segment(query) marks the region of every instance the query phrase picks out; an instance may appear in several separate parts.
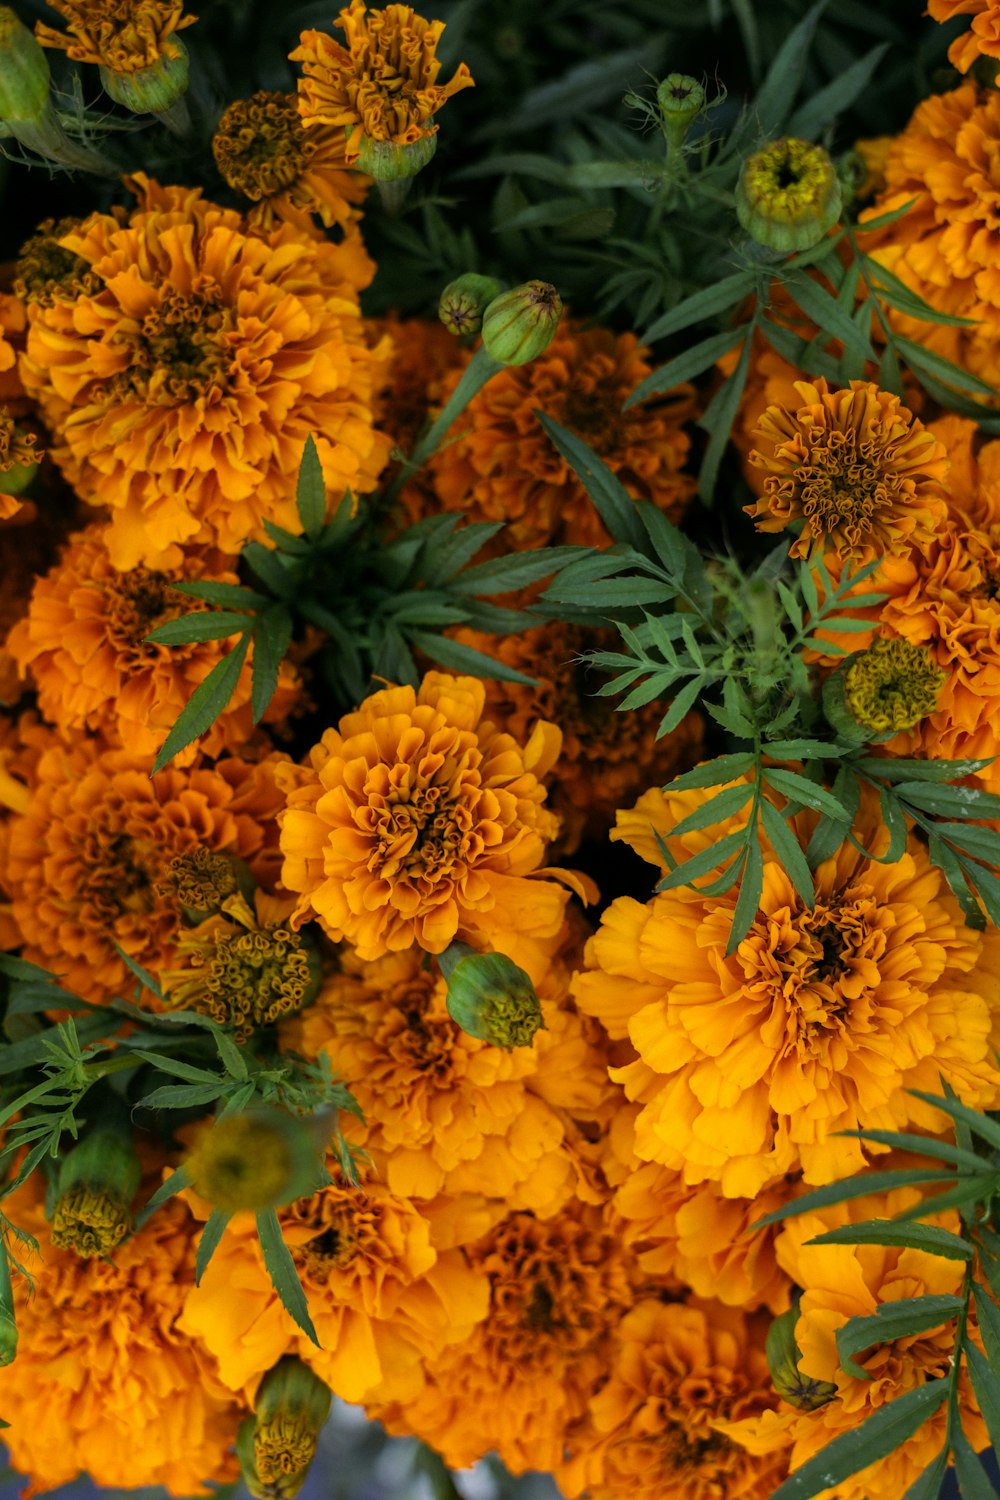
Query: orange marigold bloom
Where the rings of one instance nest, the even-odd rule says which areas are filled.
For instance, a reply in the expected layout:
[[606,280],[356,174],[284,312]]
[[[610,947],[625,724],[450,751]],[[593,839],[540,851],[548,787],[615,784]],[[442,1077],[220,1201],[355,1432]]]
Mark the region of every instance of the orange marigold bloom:
[[262,1375],[287,1353],[296,1353],[344,1401],[410,1399],[423,1385],[423,1362],[438,1355],[446,1345],[463,1341],[487,1312],[489,1288],[482,1271],[469,1265],[460,1248],[437,1253],[428,1221],[408,1199],[394,1195],[374,1177],[357,1187],[335,1183],[278,1211],[284,1238],[295,1261],[321,1347],[314,1345],[284,1310],[263,1264],[252,1214],[235,1215],[197,1288],[189,1290],[178,1326],[216,1356],[221,1378],[230,1389],[252,1395]]
[[108,1258],[86,1259],[52,1244],[43,1209],[44,1183],[37,1172],[5,1207],[17,1224],[35,1235],[43,1245],[41,1258],[17,1251],[36,1280],[32,1295],[15,1290],[19,1336],[17,1359],[0,1371],[0,1400],[9,1429],[3,1435],[14,1467],[30,1476],[29,1496],[71,1483],[83,1469],[102,1487],[162,1486],[173,1496],[212,1495],[204,1481],[226,1482],[239,1476],[230,1449],[244,1409],[217,1379],[214,1360],[179,1331],[177,1319],[193,1283],[197,1224],[178,1201],[166,1205]]
[[141,202],[124,226],[112,215],[95,213],[61,238],[58,245],[90,264],[100,288],[34,305],[22,377],[59,441],[52,453],[84,500],[111,508],[108,547],[114,567],[174,567],[180,560],[179,542],[209,542],[234,555],[249,537],[265,538],[264,517],[296,530],[295,478],[307,435],[315,435],[332,508],[349,488],[360,494],[372,489],[388,455],[388,441],[373,430],[372,403],[384,372],[385,346],[370,350],[356,297],[369,274],[350,241],[338,246],[283,225],[266,234],[247,229],[240,215],[202,200],[199,190],[160,186],[136,177]]
[[766,471],[763,496],[744,510],[756,520],[758,531],[775,533],[801,522],[801,532],[789,550],[792,556],[804,558],[827,551],[859,563],[929,542],[947,512],[942,486],[950,465],[945,447],[895,396],[866,381],[852,381],[848,390],[831,391],[822,377],[814,383],[795,382],[798,408],[770,407],[762,414],[755,435],[764,447],[750,453],[750,463]]
[[247,215],[248,223],[270,230],[276,221],[287,221],[307,230],[313,226],[313,215],[318,215],[327,227],[336,223],[345,228],[359,217],[356,206],[365,200],[369,179],[345,168],[344,133],[330,126],[317,126],[307,132],[299,114],[295,94],[261,90],[247,99],[233,101],[222,115],[211,142],[216,163],[226,182],[254,203]]
[[951,43],[948,53],[949,60],[957,70],[965,74],[981,55],[1000,60],[1000,3],[996,0],[928,0],[927,14],[937,22],[944,22],[961,15],[971,17],[968,30],[962,33]]
[[[100,280],[91,269],[87,261],[61,245],[63,237],[77,230],[81,222],[80,218],[66,217],[57,221],[51,218],[42,221],[34,233],[22,246],[15,268],[14,291],[28,309],[35,305],[49,307],[58,297],[73,301],[83,293],[91,295],[100,290]],[[121,222],[125,215],[120,208],[112,211]]]
[[[629,1037],[638,1059],[611,1073],[642,1108],[635,1125],[637,1155],[682,1172],[687,1183],[718,1179],[726,1196],[751,1198],[773,1178],[801,1167],[807,1182],[829,1182],[864,1165],[861,1143],[834,1134],[860,1128],[936,1128],[940,1117],[905,1091],[938,1089],[943,1075],[968,1104],[991,1109],[1000,1097],[1000,1075],[993,1061],[991,1036],[997,1014],[996,952],[965,924],[943,877],[915,837],[898,862],[884,866],[847,844],[815,871],[815,903],[804,907],[780,861],[764,844],[763,890],[756,918],[734,954],[726,955],[736,893],[710,898],[691,888],[666,891],[644,904],[621,897],[610,906],[587,950],[588,973],[580,974],[573,989],[580,1009],[599,1017],[613,1037]],[[613,834],[665,869],[653,838],[658,830],[679,861],[739,826],[739,820],[670,841],[672,827],[713,793],[649,791]],[[800,815],[789,824],[804,848],[813,822]]]
[[41,22],[36,22],[35,33],[41,45],[63,49],[73,61],[102,65],[117,74],[134,73],[153,66],[162,58],[173,59],[180,55],[180,45],[171,39],[175,32],[193,24],[197,17],[184,14],[184,0],[48,0],[48,4],[66,20],[69,30],[64,32]]
[[[5,488],[5,482],[20,489],[18,470],[32,469],[44,455],[37,445],[38,441],[37,435],[16,422],[14,415],[9,408],[0,405],[0,521],[7,520],[21,510],[23,503],[18,493],[10,493]],[[20,476],[22,485],[26,476]]]
[[561,1459],[566,1431],[582,1416],[591,1395],[606,1375],[611,1330],[634,1296],[635,1268],[605,1215],[597,1208],[571,1203],[557,1216],[542,1221],[527,1213],[511,1213],[466,1251],[472,1266],[489,1280],[490,1312],[465,1340],[427,1362],[427,1385],[415,1400],[370,1411],[393,1432],[418,1435],[431,1442],[449,1466],[463,1469],[494,1449],[512,1472],[554,1469]]
[[[142,566],[121,573],[112,566],[101,525],[95,524],[71,538],[57,565],[37,580],[27,614],[8,635],[7,647],[25,675],[28,671],[37,685],[39,708],[48,720],[63,730],[98,730],[138,755],[154,755],[196,688],[234,644],[231,638],[173,647],[146,641],[148,633],[178,616],[208,610],[207,603],[175,591],[173,584],[203,579],[235,585],[239,580],[231,568],[232,559],[201,549],[184,548],[178,568],[155,571]],[[199,753],[217,757],[226,749],[239,750],[253,735],[250,657],[228,705],[204,736],[174,758],[177,767],[192,763]],[[264,716],[264,723],[282,723],[295,704],[301,685],[295,668],[283,662],[276,694]]]
[[[724,1430],[756,1456],[788,1453],[793,1472],[835,1438],[856,1428],[884,1404],[934,1379],[950,1374],[955,1342],[954,1321],[920,1334],[878,1344],[855,1357],[868,1376],[860,1379],[841,1369],[835,1334],[852,1316],[871,1316],[888,1303],[926,1295],[956,1295],[962,1290],[962,1263],[912,1249],[884,1246],[809,1245],[806,1241],[832,1228],[867,1218],[891,1218],[916,1201],[920,1195],[906,1190],[876,1199],[867,1198],[790,1220],[776,1242],[779,1260],[793,1280],[803,1288],[794,1337],[802,1352],[799,1368],[806,1376],[834,1384],[837,1394],[822,1407],[805,1413],[782,1403],[779,1409],[733,1423]],[[888,1456],[821,1494],[841,1500],[898,1500],[944,1446],[948,1409],[947,1401]],[[976,1452],[989,1446],[989,1438],[971,1390],[967,1371],[962,1369],[957,1387],[962,1428]],[[957,1232],[956,1213],[935,1221]]]
[[530,685],[488,679],[485,684],[487,712],[517,740],[524,743],[538,719],[557,722],[563,735],[558,774],[551,793],[552,808],[562,819],[558,847],[564,853],[573,853],[584,838],[605,837],[616,810],[650,784],[662,784],[693,765],[702,752],[703,721],[692,711],[674,731],[658,740],[656,733],[667,703],[653,703],[625,713],[617,713],[613,699],[596,695],[605,678],[579,659],[586,651],[616,648],[618,636],[554,622],[530,631],[499,638],[460,630],[456,637],[534,679]]
[[449,1016],[446,1005],[447,985],[435,964],[415,948],[365,964],[349,951],[340,951],[339,970],[325,981],[313,1007],[281,1028],[282,1044],[311,1058],[322,1052],[359,1101],[368,1129],[366,1147],[385,1153],[385,1177],[391,1191],[421,1200],[468,1191],[515,1206],[550,1211],[560,1206],[574,1189],[572,1166],[564,1148],[566,1129],[558,1109],[565,1109],[576,1119],[597,1119],[610,1095],[603,1052],[589,1042],[585,1024],[568,1003],[569,967],[553,958],[538,986],[544,1021],[531,1045],[504,1050],[467,1035]]
[[[676,521],[696,488],[694,479],[683,471],[690,443],[683,426],[696,412],[694,392],[689,384],[622,412],[623,402],[651,370],[636,336],[598,328],[583,328],[564,322],[544,354],[524,365],[503,369],[468,403],[456,431],[434,456],[428,468],[437,499],[434,508],[465,511],[471,520],[507,523],[502,540],[514,548],[539,547],[549,542],[606,545],[609,538],[581,483],[547,437],[534,414],[537,408],[583,438],[615,473],[633,497],[647,497]],[[426,513],[421,491],[409,488],[401,499],[413,515]],[[445,397],[453,390],[461,373],[456,371],[445,388]]]
[[221,761],[214,768],[166,769],[151,779],[149,758],[106,748],[90,737],[75,737],[67,743],[51,732],[49,746],[39,758],[27,807],[12,819],[4,880],[13,893],[13,913],[24,938],[24,957],[63,976],[64,988],[96,1004],[134,989],[135,980],[115,950],[116,944],[154,974],[173,960],[181,921],[181,909],[175,886],[168,881],[170,859],[202,847],[248,861],[257,878],[269,884],[274,875],[274,819],[281,802],[272,759],[253,765],[234,758]]
[[289,58],[302,63],[304,76],[299,83],[299,106],[306,126],[327,125],[343,129],[348,165],[357,160],[363,139],[407,145],[436,134],[439,125],[432,118],[454,94],[474,83],[466,64],[460,64],[448,85],[437,84],[441,66],[434,53],[445,26],[441,21],[429,22],[404,4],[390,4],[369,13],[366,0],[354,0],[338,14],[338,25],[347,39],[347,48],[323,33],[311,29],[302,33],[299,46]]
[[546,843],[558,831],[557,819],[542,806],[546,792],[540,781],[557,759],[561,735],[555,726],[541,721],[524,747],[483,719],[485,691],[480,680],[430,672],[416,694],[411,687],[392,688],[371,695],[311,750],[309,767],[285,774],[289,805],[280,818],[284,885],[301,896],[295,920],[316,916],[333,941],[349,940],[364,960],[417,945],[431,953],[442,953],[456,937],[491,944],[528,968],[539,943],[559,937],[567,895],[556,883],[525,877],[539,874]]
[[27,316],[25,308],[19,297],[0,291],[0,401],[9,403],[24,398],[24,393],[18,369],[18,355],[23,347],[27,323]]
[[669,1303],[647,1296],[628,1309],[616,1330],[614,1354],[607,1381],[590,1400],[587,1421],[569,1437],[569,1459],[555,1471],[562,1492],[571,1498],[584,1493],[592,1500],[615,1500],[627,1494],[638,1500],[658,1500],[665,1496],[696,1500],[767,1500],[785,1474],[785,1457],[780,1452],[762,1463],[719,1430],[720,1423],[757,1418],[775,1404],[764,1346],[767,1321],[712,1302]]

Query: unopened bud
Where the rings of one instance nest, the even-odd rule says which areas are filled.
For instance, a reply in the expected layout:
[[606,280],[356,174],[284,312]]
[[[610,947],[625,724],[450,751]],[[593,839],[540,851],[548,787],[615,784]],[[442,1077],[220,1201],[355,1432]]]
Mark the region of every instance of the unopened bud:
[[194,1192],[214,1206],[230,1214],[243,1211],[255,1212],[277,1207],[313,1192],[322,1178],[321,1156],[327,1133],[326,1120],[295,1115],[276,1108],[261,1108],[225,1116],[205,1127],[184,1164]]
[[471,273],[467,273],[450,282],[441,294],[438,310],[439,319],[451,333],[457,336],[478,333],[481,327],[483,314],[486,308],[502,291],[501,283],[492,277]]
[[837,1387],[831,1383],[807,1376],[798,1369],[801,1353],[795,1338],[795,1329],[798,1318],[798,1307],[794,1306],[773,1321],[766,1337],[766,1354],[774,1387],[783,1400],[801,1411],[813,1411],[826,1404],[837,1395]]
[[554,286],[543,281],[529,281],[499,295],[486,307],[482,321],[482,334],[484,346],[492,358],[507,366],[517,366],[527,363],[545,351],[553,340],[562,312],[562,302]]
[[181,99],[187,90],[189,78],[189,59],[186,47],[175,35],[171,40],[173,55],[162,52],[150,66],[129,72],[115,72],[106,66],[100,66],[100,78],[106,93],[117,103],[136,114],[162,114],[170,111]]
[[843,738],[858,743],[868,740],[891,737],[897,733],[911,729],[935,711],[946,673],[931,660],[928,651],[901,638],[878,637],[866,650],[856,653],[838,666],[824,684],[823,709],[828,722]]
[[500,953],[480,953],[459,942],[453,942],[439,958],[439,965],[448,983],[447,1008],[452,1018],[467,1034],[504,1049],[530,1045],[537,1031],[544,1027],[540,1005],[530,977],[510,959]]
[[74,1251],[83,1258],[109,1255],[133,1228],[132,1203],[140,1178],[140,1166],[133,1147],[127,1119],[98,1126],[87,1134],[62,1160],[57,1179],[54,1209],[51,1218],[51,1239],[56,1248]]
[[245,1484],[256,1500],[292,1500],[302,1486],[316,1451],[319,1435],[331,1409],[332,1394],[328,1386],[297,1356],[285,1356],[263,1377],[255,1401],[255,1414],[241,1428],[236,1442]]
[[378,183],[392,183],[414,177],[429,163],[435,153],[437,145],[437,134],[429,134],[409,143],[400,143],[389,140],[377,140],[362,134],[359,142],[356,168],[372,177]]
[[799,139],[787,138],[771,143],[744,162],[736,191],[736,209],[739,222],[749,235],[761,245],[785,253],[801,251],[818,243],[839,218],[842,207],[842,191],[835,167],[828,153],[821,147]]
[[671,149],[683,145],[690,124],[704,108],[706,100],[704,88],[691,76],[678,73],[672,73],[657,86],[656,96],[661,118],[661,126]]

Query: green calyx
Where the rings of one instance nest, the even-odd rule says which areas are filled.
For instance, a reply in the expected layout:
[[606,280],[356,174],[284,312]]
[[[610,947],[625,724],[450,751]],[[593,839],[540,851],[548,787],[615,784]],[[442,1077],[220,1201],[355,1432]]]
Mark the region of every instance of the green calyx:
[[546,350],[554,337],[562,312],[562,302],[554,286],[543,281],[529,281],[502,294],[489,303],[482,316],[482,334],[484,346],[492,358],[507,366],[519,366],[535,358]]
[[93,1129],[62,1159],[57,1180],[51,1222],[51,1239],[56,1248],[74,1251],[83,1258],[109,1255],[133,1228],[132,1202],[140,1180],[140,1166],[132,1144],[131,1133],[126,1120],[112,1120]]
[[794,1306],[773,1321],[766,1337],[766,1354],[774,1387],[784,1401],[801,1411],[813,1411],[826,1404],[837,1395],[836,1385],[805,1375],[799,1368],[801,1353],[795,1338],[795,1329],[798,1319],[798,1307]]
[[785,253],[798,252],[817,244],[839,219],[843,207],[842,189],[832,159],[822,147],[794,138],[786,138],[771,143],[744,162],[736,190],[736,211],[740,224],[758,244]]
[[544,1027],[540,1004],[530,977],[507,957],[497,953],[479,953],[455,941],[438,961],[448,983],[447,1008],[452,1018],[466,1033],[491,1045],[510,1050],[515,1047],[530,1046],[538,1030]]

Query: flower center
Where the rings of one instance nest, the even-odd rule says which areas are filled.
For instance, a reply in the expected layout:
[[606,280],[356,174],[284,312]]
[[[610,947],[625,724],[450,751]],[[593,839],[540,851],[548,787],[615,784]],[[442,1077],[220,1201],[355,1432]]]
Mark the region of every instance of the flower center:
[[599,357],[590,361],[576,375],[564,399],[562,416],[563,424],[585,439],[600,453],[610,453],[624,446],[619,380],[610,358]]
[[14,291],[23,302],[48,307],[60,297],[72,300],[83,294],[94,294],[101,284],[86,260],[58,244],[58,240],[76,228],[81,221],[71,217],[57,221],[49,219],[40,224],[37,232],[23,245],[15,268]]
[[221,341],[228,329],[229,312],[222,306],[219,291],[207,290],[189,297],[177,292],[170,292],[143,319],[139,336],[135,341],[133,362],[126,373],[126,380],[146,401],[173,404],[192,400],[223,384],[230,364],[229,356]]
[[84,1258],[108,1255],[125,1237],[131,1227],[132,1219],[127,1205],[105,1193],[93,1191],[81,1185],[61,1195],[53,1214],[51,1235],[52,1243],[61,1249],[71,1249]]
[[346,1271],[356,1261],[363,1260],[378,1252],[380,1242],[377,1205],[361,1189],[332,1187],[292,1207],[293,1216],[316,1231],[313,1237],[293,1250],[293,1258],[315,1285],[325,1285],[334,1273]]
[[853,715],[861,724],[879,733],[899,731],[911,728],[935,710],[945,673],[932,662],[927,651],[902,639],[879,638],[847,669],[845,685],[846,700]]
[[[157,626],[177,617],[184,612],[196,612],[208,608],[204,601],[186,599],[172,591],[170,578],[165,574],[138,567],[104,582],[102,588],[106,603],[108,634],[113,644],[127,656],[145,664],[151,658],[166,656],[176,651],[174,647],[166,648],[146,641],[145,637]],[[189,654],[191,648],[180,648],[184,654]]]
[[235,101],[223,114],[213,140],[213,152],[220,171],[229,185],[254,202],[277,195],[292,184],[305,168],[307,156],[307,133],[299,115],[295,94],[261,91],[248,99]]
[[882,445],[875,436],[858,441],[853,434],[834,430],[803,436],[807,447],[807,457],[787,476],[770,476],[764,485],[772,499],[798,505],[806,519],[807,529],[814,535],[829,535],[839,530],[851,546],[855,547],[872,533],[878,514],[898,502],[900,491],[898,482],[880,460]]
[[451,875],[457,861],[466,849],[473,822],[472,810],[467,800],[456,797],[450,787],[432,784],[388,798],[376,816],[378,843],[371,868],[387,879],[405,879],[432,884]]
[[237,892],[237,882],[232,860],[199,845],[192,850],[174,856],[169,863],[158,893],[189,911],[207,913],[220,910],[225,900]]

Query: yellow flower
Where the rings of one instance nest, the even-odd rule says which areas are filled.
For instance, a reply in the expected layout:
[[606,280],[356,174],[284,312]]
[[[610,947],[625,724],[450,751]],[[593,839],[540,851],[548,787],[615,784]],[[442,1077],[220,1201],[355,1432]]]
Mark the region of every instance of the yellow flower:
[[980,55],[1000,60],[1000,3],[996,0],[928,0],[927,13],[937,22],[945,22],[961,15],[972,17],[968,29],[958,35],[949,47],[948,57],[953,66],[963,73],[967,72]]
[[101,65],[118,74],[135,73],[154,66],[162,59],[174,60],[180,55],[181,45],[173,39],[174,33],[193,24],[197,17],[184,14],[184,0],[47,0],[50,6],[68,22],[68,31],[63,32],[41,22],[36,23],[35,34],[41,45],[62,49],[75,61]]
[[289,57],[303,64],[304,75],[299,85],[299,106],[306,126],[329,125],[344,130],[347,165],[356,163],[364,140],[407,146],[437,134],[438,126],[433,117],[452,95],[474,83],[466,65],[461,63],[447,86],[436,83],[441,66],[434,54],[445,23],[428,21],[403,4],[390,4],[369,14],[366,0],[355,0],[339,13],[338,24],[347,39],[347,48],[314,29],[302,33],[299,46]]

